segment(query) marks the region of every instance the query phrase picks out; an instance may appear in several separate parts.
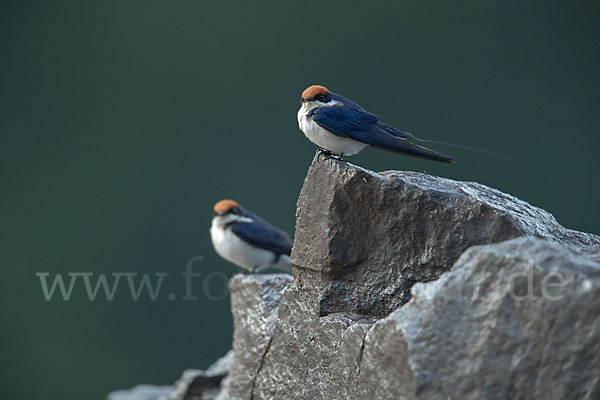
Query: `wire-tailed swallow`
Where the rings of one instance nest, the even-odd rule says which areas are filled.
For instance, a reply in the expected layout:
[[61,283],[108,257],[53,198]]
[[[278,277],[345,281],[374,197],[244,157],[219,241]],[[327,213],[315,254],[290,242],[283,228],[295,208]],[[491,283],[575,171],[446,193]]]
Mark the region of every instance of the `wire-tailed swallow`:
[[235,200],[221,200],[214,205],[214,215],[210,231],[213,245],[217,253],[227,260],[253,273],[272,267],[291,273],[290,257],[292,246],[292,242],[289,236],[281,230],[274,227],[256,215],[241,207]]
[[312,85],[302,92],[302,104],[298,112],[297,116],[300,129],[308,139],[323,149],[341,156],[356,154],[365,147],[369,146],[405,155],[443,162],[454,163],[454,158],[409,142],[408,140],[420,140],[409,133],[400,131],[380,121],[378,116],[368,112],[359,105],[340,95],[329,91],[326,87],[318,85]]

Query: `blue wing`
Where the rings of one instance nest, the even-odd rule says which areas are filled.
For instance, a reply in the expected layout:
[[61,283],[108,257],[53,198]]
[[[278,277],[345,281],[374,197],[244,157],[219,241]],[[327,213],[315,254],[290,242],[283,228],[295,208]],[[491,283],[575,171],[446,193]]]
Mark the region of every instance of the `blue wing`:
[[313,110],[310,115],[317,124],[331,133],[339,137],[352,139],[381,149],[411,156],[446,162],[453,162],[453,158],[434,151],[424,147],[407,142],[406,139],[414,138],[411,134],[400,131],[379,121],[379,117],[366,111],[354,103],[337,95],[337,99],[342,102],[344,106],[321,107]]
[[[336,93],[332,93],[332,98],[337,101],[343,104],[343,107],[335,107],[340,108],[347,113],[346,115],[335,110],[317,109],[326,113],[330,112],[333,119],[328,122],[336,124],[335,123],[347,118],[350,122],[356,125],[360,128],[364,128],[369,129],[376,128],[397,137],[408,139],[415,139],[412,134],[398,130],[381,122],[378,116],[368,112],[360,106],[352,101]],[[323,124],[327,124],[326,120],[328,116],[325,114]],[[343,136],[344,137],[352,137],[348,135]]]
[[252,214],[253,222],[236,222],[231,225],[232,231],[245,242],[251,245],[267,250],[271,251],[279,255],[283,254],[290,255],[292,247],[292,243],[288,235],[284,232],[272,226],[263,220],[253,215]]
[[362,141],[360,138],[366,135],[376,127],[379,119],[376,115],[369,113],[363,110],[344,107],[334,107],[321,107],[314,110],[311,113],[313,119],[318,125],[337,136],[344,138],[349,138]]

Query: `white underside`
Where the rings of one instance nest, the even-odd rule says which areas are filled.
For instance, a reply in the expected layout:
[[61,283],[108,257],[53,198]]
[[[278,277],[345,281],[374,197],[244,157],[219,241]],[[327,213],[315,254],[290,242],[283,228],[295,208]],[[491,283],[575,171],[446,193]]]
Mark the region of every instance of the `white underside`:
[[253,272],[257,272],[271,267],[286,271],[291,272],[291,267],[288,255],[281,255],[275,264],[276,255],[273,252],[255,247],[243,241],[229,229],[224,227],[224,221],[219,221],[219,217],[214,217],[212,223],[210,232],[213,245],[217,253],[222,257],[238,266]]
[[351,139],[339,137],[322,128],[311,118],[307,117],[309,111],[319,106],[319,104],[311,104],[314,103],[320,103],[318,102],[307,102],[302,105],[298,112],[297,116],[300,130],[302,131],[309,140],[318,146],[337,154],[351,155],[357,153],[368,145]]

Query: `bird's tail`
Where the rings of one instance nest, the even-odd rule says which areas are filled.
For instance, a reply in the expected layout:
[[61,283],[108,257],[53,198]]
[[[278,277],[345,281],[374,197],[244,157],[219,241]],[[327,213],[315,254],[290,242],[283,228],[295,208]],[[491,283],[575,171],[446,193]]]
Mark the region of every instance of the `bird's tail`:
[[445,142],[437,141],[422,139],[415,137],[413,138],[419,142],[435,144],[452,147],[461,149],[480,153],[492,156],[503,159],[507,161],[511,160],[513,157],[511,156],[495,152],[483,149],[467,146],[450,143]]
[[384,150],[404,155],[447,163],[453,163],[456,161],[453,157],[439,153],[425,147],[411,143],[405,139],[397,137],[385,132],[381,132],[380,134],[374,135],[369,135],[364,141],[369,145]]
[[455,163],[455,158],[435,151],[425,147],[408,142],[407,140],[418,140],[415,136],[407,132],[403,132],[396,129],[383,123],[378,123],[379,133],[369,136],[366,141],[370,146],[396,153],[409,156],[447,163]]
[[507,161],[513,158],[507,155],[483,149],[451,143],[424,139],[419,138],[408,132],[400,131],[381,122],[378,123],[379,128],[392,135],[401,138],[408,140],[412,140],[417,141],[423,143],[427,143],[440,145],[452,147],[485,154],[504,159],[506,161]]

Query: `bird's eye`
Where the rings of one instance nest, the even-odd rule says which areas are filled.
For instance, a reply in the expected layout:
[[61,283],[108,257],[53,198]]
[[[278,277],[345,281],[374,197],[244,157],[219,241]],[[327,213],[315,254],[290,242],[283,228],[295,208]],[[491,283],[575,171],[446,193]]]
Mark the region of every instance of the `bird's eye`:
[[325,97],[323,94],[319,94],[316,98],[319,100],[324,100],[324,96]]

